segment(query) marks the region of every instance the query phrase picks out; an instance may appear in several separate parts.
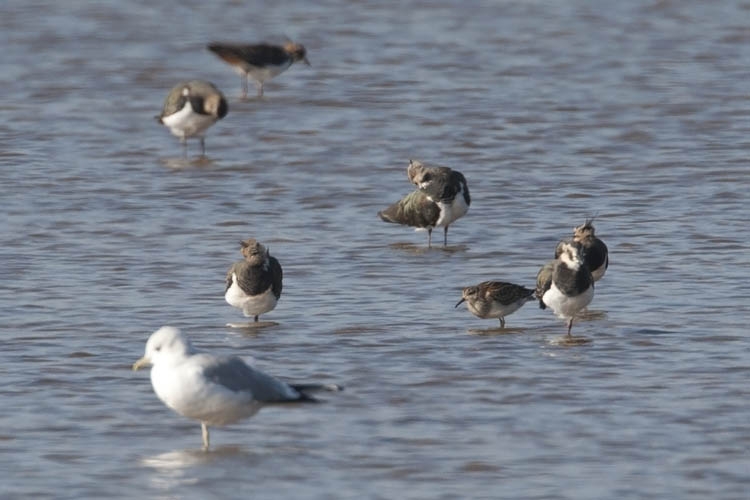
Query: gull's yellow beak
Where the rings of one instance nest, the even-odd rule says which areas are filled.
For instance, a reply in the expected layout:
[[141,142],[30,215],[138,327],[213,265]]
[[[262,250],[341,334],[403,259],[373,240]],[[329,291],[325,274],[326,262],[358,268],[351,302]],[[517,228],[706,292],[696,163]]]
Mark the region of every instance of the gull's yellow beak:
[[150,360],[145,356],[135,362],[132,366],[132,371],[136,371],[143,367],[148,366],[151,364]]

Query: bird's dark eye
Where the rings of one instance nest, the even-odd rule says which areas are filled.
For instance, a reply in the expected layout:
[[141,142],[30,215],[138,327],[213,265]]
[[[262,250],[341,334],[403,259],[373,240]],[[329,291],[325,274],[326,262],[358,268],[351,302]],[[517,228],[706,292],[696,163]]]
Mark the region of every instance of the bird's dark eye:
[[161,346],[157,346],[155,349],[156,352],[157,350],[157,352],[161,350]]

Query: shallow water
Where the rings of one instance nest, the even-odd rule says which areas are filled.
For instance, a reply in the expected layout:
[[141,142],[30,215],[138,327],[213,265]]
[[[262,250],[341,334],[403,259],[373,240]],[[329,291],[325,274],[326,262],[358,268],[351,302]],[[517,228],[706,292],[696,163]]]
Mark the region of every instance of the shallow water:
[[[456,8],[451,2],[271,4],[248,2],[33,2],[9,0],[0,18],[5,44],[0,152],[3,203],[0,372],[5,382],[0,390],[0,493],[4,498],[205,497],[318,498],[744,498],[750,488],[748,293],[748,152],[750,148],[750,2],[484,2]],[[248,422],[212,431],[212,451],[200,452],[200,426],[165,409],[153,393],[146,374],[130,372],[150,333],[166,323],[181,327],[201,350],[253,357],[259,367],[285,379],[343,383],[348,390],[313,408],[265,409]],[[597,287],[589,318],[574,325],[574,333],[589,341],[573,347],[560,342],[566,326],[531,302],[507,319],[508,330],[454,308],[462,287],[495,278],[530,285],[560,238],[594,214],[598,235],[610,246],[610,269]],[[449,229],[449,248],[426,249],[427,234],[380,222],[375,214],[410,190],[405,171],[409,157],[451,166],[466,174],[473,200],[469,213]],[[224,272],[239,255],[239,240],[252,236],[265,243],[284,266],[284,294],[262,328],[227,329],[243,317],[223,301]],[[241,102],[239,76],[203,48],[210,40],[249,40],[284,34],[305,44],[313,67],[296,66],[266,85],[266,99]],[[230,98],[230,114],[207,133],[208,159],[196,160],[197,142],[185,162],[177,140],[153,120],[173,83],[193,77],[211,80]]]

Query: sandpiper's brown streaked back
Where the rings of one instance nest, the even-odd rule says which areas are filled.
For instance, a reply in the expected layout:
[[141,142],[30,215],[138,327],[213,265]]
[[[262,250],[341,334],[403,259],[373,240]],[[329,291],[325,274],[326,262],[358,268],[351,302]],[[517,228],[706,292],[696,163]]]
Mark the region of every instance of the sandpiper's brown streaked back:
[[242,99],[248,98],[248,78],[252,78],[256,84],[257,92],[257,97],[263,97],[264,83],[285,71],[294,63],[300,61],[310,65],[306,55],[306,48],[301,44],[289,41],[281,45],[276,45],[267,43],[245,44],[218,42],[213,42],[207,45],[207,49],[235,68],[242,78]]
[[468,311],[481,319],[494,318],[499,318],[501,328],[505,327],[505,317],[520,309],[526,302],[534,300],[535,290],[511,283],[498,281],[486,281],[477,285],[463,288],[462,297],[455,307],[466,301]]
[[226,116],[228,109],[227,101],[222,93],[210,82],[199,80],[192,80],[179,83],[172,88],[166,98],[162,112],[157,118],[159,122],[168,127],[173,135],[177,136],[183,144],[184,154],[187,155],[187,139],[191,137],[200,137],[201,151],[205,157],[205,131],[218,120]]

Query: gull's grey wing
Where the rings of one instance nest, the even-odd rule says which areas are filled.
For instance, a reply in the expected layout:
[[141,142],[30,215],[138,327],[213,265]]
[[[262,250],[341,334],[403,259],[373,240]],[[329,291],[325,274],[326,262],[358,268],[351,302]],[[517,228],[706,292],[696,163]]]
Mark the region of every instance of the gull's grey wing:
[[204,367],[203,374],[207,379],[232,391],[239,392],[250,392],[254,400],[265,403],[277,403],[310,400],[308,396],[296,390],[288,384],[267,374],[254,369],[237,357],[212,359],[210,363]]

